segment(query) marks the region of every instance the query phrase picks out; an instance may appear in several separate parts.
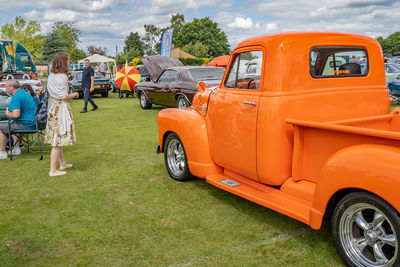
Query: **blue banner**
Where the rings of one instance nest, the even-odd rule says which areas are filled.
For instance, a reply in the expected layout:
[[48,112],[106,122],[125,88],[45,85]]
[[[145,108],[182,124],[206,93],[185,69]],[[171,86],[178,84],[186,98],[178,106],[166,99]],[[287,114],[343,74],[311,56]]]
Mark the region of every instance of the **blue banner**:
[[172,27],[164,31],[161,40],[161,44],[160,55],[163,56],[171,57],[172,40],[174,29],[174,27]]

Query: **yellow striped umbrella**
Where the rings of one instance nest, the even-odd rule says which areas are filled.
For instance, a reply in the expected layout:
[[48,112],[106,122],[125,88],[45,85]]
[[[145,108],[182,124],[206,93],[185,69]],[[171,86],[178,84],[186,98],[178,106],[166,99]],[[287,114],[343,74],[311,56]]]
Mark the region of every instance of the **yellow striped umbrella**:
[[115,83],[120,89],[121,90],[127,91],[131,91],[133,90],[136,83],[140,82],[141,75],[139,71],[134,67],[125,66],[118,71],[116,76]]

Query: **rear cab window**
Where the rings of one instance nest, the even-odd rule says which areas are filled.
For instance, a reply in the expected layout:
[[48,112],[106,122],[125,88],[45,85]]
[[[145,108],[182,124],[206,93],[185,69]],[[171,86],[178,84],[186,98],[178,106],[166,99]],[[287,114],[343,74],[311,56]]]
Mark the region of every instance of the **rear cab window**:
[[224,69],[220,68],[206,68],[204,69],[193,69],[188,71],[193,79],[193,80],[197,81],[210,80],[214,80],[218,79],[221,80],[224,74]]
[[225,80],[224,85],[227,88],[248,89],[257,90],[260,84],[261,74],[263,55],[262,51],[251,51],[247,52],[244,52],[236,55],[229,69],[229,72]]
[[158,82],[172,82],[177,81],[179,76],[179,72],[174,70],[165,70],[158,79],[157,83]]
[[313,47],[310,51],[310,73],[312,77],[317,78],[342,77],[366,76],[369,72],[368,54],[365,48],[361,47],[332,46],[322,46],[320,47]]

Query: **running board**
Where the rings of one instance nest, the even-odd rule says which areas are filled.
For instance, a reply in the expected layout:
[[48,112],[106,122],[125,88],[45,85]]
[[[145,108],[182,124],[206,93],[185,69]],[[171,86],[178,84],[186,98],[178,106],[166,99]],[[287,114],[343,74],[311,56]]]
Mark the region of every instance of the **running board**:
[[311,205],[312,203],[308,201],[294,197],[283,192],[278,189],[268,186],[259,183],[245,178],[234,178],[226,176],[226,174],[214,174],[206,176],[207,182],[219,188],[249,200],[263,206],[271,209],[300,221],[309,225]]

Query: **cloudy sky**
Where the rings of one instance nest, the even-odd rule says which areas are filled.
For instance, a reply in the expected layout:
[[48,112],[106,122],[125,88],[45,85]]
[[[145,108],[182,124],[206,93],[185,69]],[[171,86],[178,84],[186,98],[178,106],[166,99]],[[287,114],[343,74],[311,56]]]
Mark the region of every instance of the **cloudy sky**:
[[107,46],[109,55],[115,55],[115,47],[122,51],[124,38],[131,32],[137,32],[144,36],[143,24],[152,24],[163,27],[168,25],[171,15],[178,13],[184,14],[186,21],[190,21],[194,18],[200,18],[208,16],[218,23],[220,27],[227,35],[232,49],[241,41],[249,37],[270,33],[292,31],[336,31],[358,33],[373,37],[382,36],[386,37],[393,32],[400,31],[400,1],[396,0],[321,0],[317,1],[303,0],[282,0],[276,1],[250,0],[244,1],[236,0],[69,0],[18,0],[10,4],[10,0],[0,0],[0,9],[2,13],[0,20],[0,25],[14,21],[14,17],[19,15],[29,20],[36,20],[42,25],[41,30],[44,34],[48,32],[52,24],[57,21],[72,22],[82,31],[80,48],[85,49],[88,45]]

